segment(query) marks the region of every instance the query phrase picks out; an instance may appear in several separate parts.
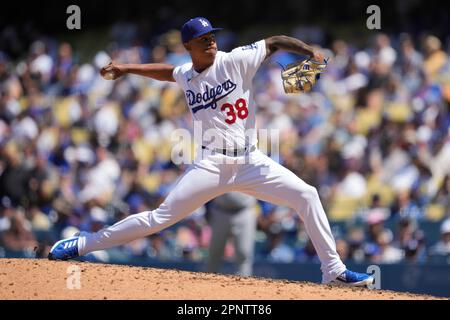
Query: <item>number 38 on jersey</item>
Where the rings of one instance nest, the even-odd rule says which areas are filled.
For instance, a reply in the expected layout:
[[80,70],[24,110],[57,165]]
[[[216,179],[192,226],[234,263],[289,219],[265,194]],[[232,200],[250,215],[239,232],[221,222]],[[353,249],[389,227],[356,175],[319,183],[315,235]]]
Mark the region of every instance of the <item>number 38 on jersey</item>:
[[247,103],[245,99],[239,98],[234,104],[234,105],[230,103],[226,103],[221,106],[221,111],[224,112],[227,117],[225,120],[226,123],[230,125],[235,123],[238,117],[239,118],[243,120],[247,118],[249,113],[249,111],[247,107]]

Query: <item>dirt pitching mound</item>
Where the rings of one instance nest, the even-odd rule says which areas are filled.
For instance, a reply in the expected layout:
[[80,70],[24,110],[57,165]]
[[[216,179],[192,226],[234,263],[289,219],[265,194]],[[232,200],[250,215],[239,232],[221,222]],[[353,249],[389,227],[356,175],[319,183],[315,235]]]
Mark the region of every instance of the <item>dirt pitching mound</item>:
[[261,300],[342,299],[367,299],[371,300],[390,299],[435,299],[435,297],[387,291],[332,286],[309,283],[258,278],[246,278],[235,276],[217,275],[205,273],[137,267],[76,262],[49,261],[41,259],[0,259],[0,300],[9,299],[58,299],[62,300],[73,299],[116,299],[199,300],[207,299],[214,300]]

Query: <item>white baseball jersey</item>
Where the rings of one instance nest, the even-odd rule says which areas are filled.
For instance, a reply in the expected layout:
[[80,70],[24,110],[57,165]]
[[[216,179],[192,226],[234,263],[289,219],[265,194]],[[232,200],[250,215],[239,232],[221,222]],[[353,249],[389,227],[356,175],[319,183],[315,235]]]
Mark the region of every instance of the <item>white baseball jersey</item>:
[[194,70],[192,62],[174,68],[173,76],[177,83],[181,86],[185,93],[187,103],[195,121],[201,122],[201,140],[197,137],[196,144],[212,148],[229,149],[242,148],[246,146],[256,145],[257,141],[256,132],[256,105],[253,97],[252,80],[257,70],[266,56],[266,48],[265,39],[250,45],[239,47],[228,53],[218,51],[213,65],[199,73]]

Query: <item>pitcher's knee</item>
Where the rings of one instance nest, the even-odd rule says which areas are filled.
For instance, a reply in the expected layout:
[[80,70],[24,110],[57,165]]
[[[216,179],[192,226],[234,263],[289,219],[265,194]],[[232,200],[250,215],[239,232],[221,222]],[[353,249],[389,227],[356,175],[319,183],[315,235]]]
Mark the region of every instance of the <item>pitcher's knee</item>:
[[308,209],[317,205],[318,201],[320,204],[320,200],[318,192],[316,188],[312,186],[308,186],[307,188],[303,188],[300,192],[299,190],[298,198],[296,202],[296,206],[295,208],[297,212],[305,213],[310,211]]
[[319,196],[318,191],[315,187],[311,186],[309,186],[304,190],[302,190],[301,195],[302,198],[306,201],[315,201],[319,199]]

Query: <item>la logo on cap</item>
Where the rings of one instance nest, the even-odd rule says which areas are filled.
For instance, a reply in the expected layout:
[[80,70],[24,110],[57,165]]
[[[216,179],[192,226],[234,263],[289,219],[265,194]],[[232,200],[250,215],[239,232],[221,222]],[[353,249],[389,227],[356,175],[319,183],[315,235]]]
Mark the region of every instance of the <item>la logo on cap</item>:
[[206,27],[209,25],[208,22],[202,19],[199,19],[199,20],[205,28]]

